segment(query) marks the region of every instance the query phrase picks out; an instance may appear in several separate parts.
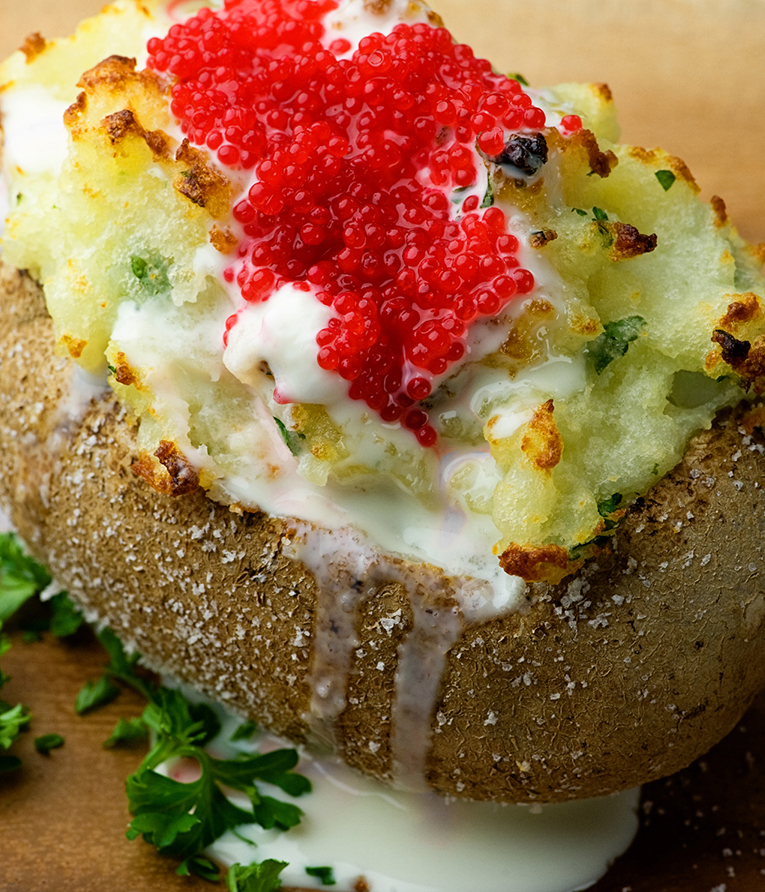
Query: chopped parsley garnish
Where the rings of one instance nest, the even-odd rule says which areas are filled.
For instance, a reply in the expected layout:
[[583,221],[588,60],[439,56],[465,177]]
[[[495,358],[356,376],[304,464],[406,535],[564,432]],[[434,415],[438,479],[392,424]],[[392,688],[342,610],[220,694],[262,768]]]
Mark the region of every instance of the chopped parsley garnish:
[[[0,537],[0,630],[3,622],[12,616],[32,598],[39,594],[51,584],[51,578],[47,570],[26,553],[14,533],[2,533]],[[35,618],[25,626],[24,641],[37,640],[44,631],[49,629],[57,637],[65,637],[76,631],[82,621],[79,612],[65,593],[61,592],[50,599],[48,615],[40,619]],[[7,750],[27,727],[31,718],[29,711],[21,704],[12,705],[0,699],[0,749]],[[47,753],[51,749],[63,744],[63,739],[58,735],[45,735],[34,741],[38,752]],[[0,756],[0,773],[17,769],[22,764],[16,756],[5,754]],[[9,637],[0,631],[0,657],[5,654],[11,646]],[[0,669],[0,688],[8,681],[9,677]]]
[[246,866],[235,864],[228,870],[227,883],[229,892],[273,892],[281,887],[279,876],[288,863],[272,859],[267,859],[260,863],[256,863]]
[[335,885],[336,883],[332,867],[324,866],[319,866],[317,867],[306,867],[305,870],[306,874],[312,877],[319,879],[322,885]]
[[668,191],[674,183],[676,179],[676,175],[670,170],[660,170],[655,172],[655,176],[658,181],[664,190],[664,191]]
[[27,710],[20,703],[12,707],[4,701],[0,701],[0,746],[4,749],[8,749],[26,727],[30,720],[30,716]]
[[79,715],[83,715],[113,701],[119,694],[121,689],[105,675],[96,680],[88,680],[78,693],[75,700],[75,712]]
[[258,730],[258,724],[253,721],[246,721],[238,726],[231,736],[230,740],[233,742],[250,740]]
[[479,208],[483,209],[494,205],[494,191],[491,176],[488,177],[487,184],[487,188]]
[[605,518],[612,514],[623,500],[621,493],[614,493],[614,494],[598,503],[597,508],[600,515]]
[[[257,823],[267,829],[275,828],[286,830],[300,822],[302,812],[297,806],[259,793],[256,781],[273,784],[294,797],[310,791],[310,781],[292,771],[299,759],[295,750],[285,749],[252,756],[243,755],[227,760],[213,758],[204,748],[217,731],[195,705],[186,699],[180,691],[158,687],[142,716],[144,722],[154,733],[156,742],[135,773],[129,776],[126,786],[130,810],[134,816],[127,833],[129,840],[141,835],[161,853],[180,858],[190,870],[194,870],[193,858],[227,831],[241,825]],[[199,778],[184,783],[157,771],[162,763],[181,758],[196,762]],[[223,791],[224,787],[245,793],[251,805],[245,808],[232,804]]]
[[18,757],[11,755],[0,755],[0,774],[7,773],[14,771],[21,767],[21,761]]
[[614,493],[609,497],[599,502],[597,506],[598,512],[604,520],[604,531],[607,532],[614,530],[618,526],[619,520],[612,517],[624,499],[621,493]]
[[520,84],[524,86],[529,86],[529,84],[525,77],[519,73],[507,74],[508,78],[516,81]]
[[84,622],[82,614],[65,592],[60,592],[47,602],[51,608],[51,613],[49,623],[49,631],[57,638],[66,638],[77,632]]
[[[21,704],[11,705],[0,698],[0,749],[7,750],[27,727],[30,720],[30,715],[27,709]],[[4,773],[18,769],[22,762],[15,755],[0,754],[0,773]],[[10,641],[7,636],[0,631],[0,656],[4,655],[10,647]],[[0,688],[9,680],[9,676],[0,670]]]
[[145,740],[148,735],[148,730],[145,724],[141,718],[132,718],[130,719],[120,718],[110,736],[103,744],[103,748],[112,748],[120,745],[129,744],[141,740]]
[[187,876],[194,874],[211,882],[218,882],[220,879],[220,871],[218,866],[213,862],[208,859],[201,856],[197,856],[184,860],[179,866],[176,873],[181,876]]
[[[105,745],[111,746],[135,738],[140,725],[152,733],[154,744],[136,771],[128,777],[126,786],[129,808],[133,816],[126,835],[131,840],[141,836],[161,853],[181,859],[180,873],[198,873],[208,879],[217,878],[217,869],[199,854],[227,831],[246,824],[258,824],[266,829],[286,830],[300,823],[302,812],[295,804],[260,793],[258,781],[275,786],[296,798],[310,791],[311,785],[307,778],[293,771],[299,759],[295,749],[282,749],[258,755],[240,754],[231,759],[216,759],[204,749],[220,732],[222,726],[215,711],[206,704],[192,703],[180,690],[157,686],[136,672],[137,654],[128,656],[115,634],[106,628],[99,636],[111,659],[102,678],[114,687],[117,680],[132,687],[149,700],[140,720],[121,720]],[[180,760],[195,764],[194,779],[186,782],[168,776],[159,770],[162,765]],[[245,807],[233,804],[224,793],[224,788],[243,792],[250,803]]]
[[576,214],[580,216],[584,217],[588,216],[588,212],[586,210],[579,208],[571,208],[571,211]]
[[602,209],[598,207],[593,207],[592,211],[594,220],[601,222],[607,222],[609,218],[606,212]]
[[[230,759],[215,758],[204,748],[221,733],[221,723],[215,710],[206,704],[190,702],[179,690],[159,686],[137,667],[141,655],[127,653],[115,634],[106,628],[98,636],[110,659],[100,679],[88,681],[76,697],[75,710],[80,716],[111,701],[122,691],[117,682],[133,688],[148,701],[140,718],[120,719],[104,746],[111,747],[143,739],[151,732],[154,743],[139,767],[127,780],[128,804],[133,817],[127,832],[129,840],[141,836],[163,853],[180,859],[179,875],[195,874],[213,882],[220,879],[219,867],[200,853],[226,832],[246,824],[258,824],[266,829],[286,830],[300,823],[302,812],[295,804],[260,792],[259,783],[268,784],[295,798],[311,791],[310,781],[294,771],[299,759],[296,750],[287,748],[255,755],[241,753]],[[2,622],[52,582],[48,572],[25,553],[14,534],[1,534],[0,539],[0,658],[9,650],[10,640],[2,632]],[[239,892],[272,892],[280,887],[279,875],[287,864],[270,859],[247,867],[235,864],[228,876],[229,889]],[[12,705],[0,699],[0,773],[16,770],[22,764],[16,756],[2,752],[10,747],[30,723],[30,714],[22,704]],[[83,618],[64,592],[51,598],[49,616],[40,628],[62,638],[78,630]],[[51,733],[35,738],[36,751],[44,755],[65,744],[62,735]],[[165,774],[163,765],[194,764],[193,780],[185,782]],[[231,741],[248,740],[259,730],[255,722],[242,723],[231,736]],[[235,790],[245,794],[249,804],[243,806],[232,803],[223,790]],[[9,678],[0,669],[0,688]]]
[[11,533],[0,534],[0,622],[6,620],[31,598],[46,588],[51,583],[51,577],[43,567],[25,553],[17,537]]
[[155,296],[169,291],[171,287],[167,273],[169,262],[163,258],[155,257],[147,259],[139,256],[132,256],[130,260],[131,271],[140,284],[142,289],[150,295]]
[[65,742],[64,738],[60,734],[54,733],[49,733],[35,738],[34,745],[38,753],[45,755],[49,754],[52,750],[63,746]]
[[298,455],[302,450],[302,443],[305,439],[304,433],[289,430],[279,418],[273,416],[275,422],[284,441],[293,455]]
[[588,344],[585,351],[597,374],[600,375],[611,362],[625,355],[631,342],[637,339],[646,324],[645,319],[636,315],[613,322],[606,323],[602,333]]

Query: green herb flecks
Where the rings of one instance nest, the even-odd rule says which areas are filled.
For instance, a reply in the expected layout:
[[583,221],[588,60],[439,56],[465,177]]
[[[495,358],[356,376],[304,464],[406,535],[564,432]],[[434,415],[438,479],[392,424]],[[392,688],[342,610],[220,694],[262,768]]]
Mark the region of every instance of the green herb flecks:
[[[21,704],[12,705],[0,699],[0,749],[7,751],[28,726],[30,719],[30,712]],[[0,754],[0,772],[4,773],[15,770],[20,767],[21,761],[15,755]],[[0,631],[0,656],[4,655],[10,649],[10,641],[6,635]],[[9,680],[9,676],[0,670],[0,688]],[[0,622],[0,630],[2,626]]]
[[300,432],[289,430],[279,418],[273,416],[278,429],[284,441],[292,454],[296,456],[302,451],[303,445],[303,441],[305,441],[305,435]]
[[676,179],[676,175],[670,170],[660,170],[655,172],[655,176],[664,191],[668,191],[672,186]]
[[231,742],[248,741],[257,733],[259,725],[253,721],[246,721],[238,726],[230,737]]
[[54,733],[49,733],[35,738],[34,745],[37,752],[43,755],[47,755],[53,750],[62,747],[65,742],[64,738],[60,734]]
[[51,577],[43,567],[25,553],[18,538],[12,533],[0,534],[0,622],[6,620],[31,598],[45,589],[51,583]]
[[[130,811],[134,816],[127,833],[131,840],[141,835],[161,853],[176,857],[188,862],[227,831],[241,825],[257,823],[267,829],[276,828],[285,830],[299,823],[303,812],[295,805],[261,794],[256,786],[258,781],[275,785],[290,795],[297,796],[310,791],[310,781],[292,771],[299,759],[295,750],[285,749],[254,756],[243,755],[227,760],[213,758],[203,748],[218,731],[178,690],[158,688],[141,718],[155,735],[156,742],[135,773],[128,778],[127,789]],[[192,759],[198,764],[199,778],[185,783],[159,773],[157,769],[169,759]],[[234,805],[223,792],[223,787],[244,792],[250,801],[249,809]]]
[[[119,722],[107,744],[121,742],[138,730],[138,721],[151,732],[155,742],[136,772],[130,775],[126,785],[129,808],[133,816],[127,833],[129,840],[141,836],[161,853],[181,859],[181,871],[211,877],[200,852],[226,832],[241,825],[258,824],[266,829],[287,830],[300,822],[302,811],[294,804],[262,794],[258,788],[258,782],[270,784],[296,798],[311,790],[309,779],[293,772],[299,758],[295,749],[281,749],[265,754],[249,755],[241,754],[232,759],[216,759],[204,749],[220,732],[221,724],[215,711],[207,705],[190,702],[179,690],[156,686],[136,672],[138,655],[127,655],[117,637],[106,629],[99,637],[111,657],[104,676],[109,682],[119,681],[132,687],[149,700],[140,720]],[[198,772],[196,779],[184,783],[158,771],[165,762],[179,759],[195,761]],[[234,805],[223,792],[224,788],[244,792],[250,802],[247,808]]]
[[514,73],[506,75],[508,78],[516,81],[520,84],[528,87],[529,83],[524,76],[519,73]]
[[201,856],[195,856],[186,859],[180,864],[176,871],[179,876],[189,876],[194,874],[210,882],[218,882],[220,879],[220,870],[218,866],[208,859]]
[[129,744],[147,739],[148,734],[148,730],[145,724],[141,718],[132,718],[130,719],[120,718],[117,723],[109,738],[103,743],[103,747],[108,749],[123,745]]
[[96,680],[88,680],[78,693],[75,700],[75,712],[79,715],[83,715],[111,702],[119,695],[121,689],[105,675]]
[[245,867],[239,864],[233,864],[228,873],[227,882],[229,892],[273,892],[281,887],[280,875],[288,863],[271,859],[267,859],[260,863],[256,863]]
[[4,701],[0,701],[0,746],[4,749],[9,749],[12,744],[26,727],[30,720],[30,715],[24,706],[20,704],[11,706]]
[[168,276],[169,261],[157,256],[147,258],[133,255],[130,260],[132,274],[138,280],[143,291],[150,295],[154,296],[164,293],[169,292],[171,287]]
[[580,208],[571,208],[571,211],[582,217],[584,217],[588,216],[588,211],[585,210]]
[[316,867],[306,867],[305,870],[306,874],[320,880],[321,884],[327,886],[336,884],[336,879],[335,879],[332,867],[326,866],[320,866]]
[[65,592],[61,592],[48,601],[51,608],[51,613],[49,623],[49,631],[57,638],[66,638],[76,633],[84,623],[84,617]]
[[606,518],[616,510],[623,500],[621,493],[614,493],[613,495],[601,501],[597,505],[597,510],[602,517]]
[[638,338],[646,323],[645,319],[636,315],[606,324],[602,333],[588,344],[585,351],[596,373],[600,375],[611,362],[625,355],[630,344]]
[[489,176],[487,182],[487,188],[479,208],[483,209],[494,205],[494,191],[491,176]]

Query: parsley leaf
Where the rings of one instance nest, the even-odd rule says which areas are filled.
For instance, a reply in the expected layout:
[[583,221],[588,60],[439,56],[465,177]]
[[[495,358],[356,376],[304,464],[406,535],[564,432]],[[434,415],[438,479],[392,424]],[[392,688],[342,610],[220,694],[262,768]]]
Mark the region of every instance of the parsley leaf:
[[658,181],[664,190],[664,191],[668,191],[674,183],[676,179],[676,175],[670,170],[660,170],[655,172],[655,176]]
[[608,222],[608,216],[606,212],[598,207],[593,207],[593,216],[594,220],[601,222]]
[[491,176],[488,176],[487,189],[479,208],[483,209],[494,205],[494,191]]
[[66,638],[76,633],[85,621],[80,611],[65,592],[61,592],[50,599],[51,614],[49,624],[49,631],[57,638]]
[[187,876],[194,874],[211,882],[218,882],[220,879],[220,868],[209,859],[199,856],[183,860],[175,872],[180,876]]
[[516,81],[520,84],[524,86],[529,86],[529,84],[525,77],[519,73],[513,73],[507,75],[508,78]]
[[103,744],[103,748],[112,748],[119,745],[132,743],[136,741],[145,739],[148,734],[148,730],[145,724],[141,718],[134,718],[128,719],[120,718],[110,736]]
[[597,509],[600,515],[605,518],[612,514],[623,500],[621,493],[614,493],[608,498],[601,501],[597,504]]
[[258,726],[256,722],[252,721],[246,721],[237,727],[229,739],[233,742],[249,740],[253,737],[258,730]]
[[[0,698],[0,748],[8,749],[26,728],[31,718],[29,711],[21,704],[13,706]],[[0,755],[0,773],[12,771],[20,767],[21,762],[16,756]],[[0,657],[10,649],[10,639],[0,631]],[[0,669],[0,688],[9,680],[9,676]],[[2,622],[0,622],[0,630],[2,629]]]
[[51,733],[34,738],[34,745],[37,752],[43,755],[47,755],[54,749],[62,747],[65,742],[64,737],[56,733]]
[[322,885],[335,885],[336,883],[332,867],[322,866],[317,867],[306,867],[305,870],[306,874],[319,879]]
[[305,436],[303,433],[289,430],[281,420],[275,416],[273,416],[275,422],[284,441],[293,455],[298,455],[302,450],[302,445],[301,441],[305,441]]
[[0,706],[0,747],[8,749],[26,727],[30,720],[30,714],[22,704],[18,704],[12,707],[3,702]]
[[260,863],[255,863],[246,867],[239,864],[233,864],[228,873],[227,882],[229,892],[273,892],[281,887],[279,876],[288,863],[271,859],[267,859]]
[[12,533],[0,534],[0,621],[6,620],[34,595],[46,588],[51,583],[51,577],[43,567],[25,553],[18,538]]
[[[135,773],[129,777],[126,785],[130,810],[134,817],[128,829],[128,838],[133,839],[140,835],[161,853],[181,858],[191,871],[199,853],[226,832],[240,825],[257,823],[266,828],[287,829],[298,824],[303,813],[296,805],[259,794],[257,782],[262,781],[276,786],[294,797],[311,791],[310,781],[292,771],[299,759],[295,750],[285,749],[252,756],[243,755],[227,760],[214,758],[203,748],[220,733],[220,723],[215,712],[208,705],[191,703],[179,690],[160,687],[153,688],[138,678],[139,686],[146,692],[149,700],[142,716],[142,723],[155,734],[155,743]],[[184,783],[157,771],[164,762],[180,758],[196,762],[198,778]],[[133,658],[126,658],[117,638],[109,639],[112,656],[110,671],[120,670],[120,677],[134,685]],[[223,787],[244,792],[251,803],[248,808],[233,804],[223,792]]]
[[155,296],[170,291],[171,287],[167,273],[170,262],[160,257],[151,257],[147,259],[139,256],[132,256],[130,260],[131,270],[143,290],[150,295]]
[[18,757],[9,755],[0,755],[0,773],[8,773],[16,770],[21,767],[21,761]]
[[585,351],[594,367],[596,374],[600,375],[611,362],[626,354],[630,343],[636,340],[646,324],[645,319],[637,315],[628,317],[618,321],[606,323],[604,332],[590,342],[587,346]]
[[75,712],[79,715],[83,715],[113,701],[120,694],[120,689],[106,674],[96,681],[88,680],[76,696],[75,703]]

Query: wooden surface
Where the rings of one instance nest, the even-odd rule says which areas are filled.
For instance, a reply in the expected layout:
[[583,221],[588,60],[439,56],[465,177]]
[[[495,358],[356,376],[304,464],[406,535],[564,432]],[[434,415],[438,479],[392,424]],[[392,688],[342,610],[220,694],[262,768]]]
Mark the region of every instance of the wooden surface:
[[[741,232],[752,241],[765,241],[765,113],[765,0],[533,0],[433,0],[452,32],[505,70],[522,73],[533,85],[573,79],[609,82],[619,106],[625,142],[663,147],[687,160],[706,196],[721,194]],[[127,820],[123,781],[141,758],[140,750],[105,751],[100,747],[119,715],[137,714],[141,705],[129,694],[97,714],[76,718],[72,700],[85,679],[98,675],[103,656],[87,636],[75,646],[48,641],[32,645],[17,644],[3,660],[3,668],[14,676],[2,696],[27,703],[35,715],[33,727],[17,748],[25,767],[15,776],[0,780],[0,892],[138,890],[210,889],[203,881],[177,878],[172,866],[140,842],[129,843],[124,836]],[[761,698],[736,732],[704,759],[680,775],[645,788],[645,823],[634,847],[594,889],[598,892],[752,892],[765,889],[765,698]],[[50,37],[67,32],[82,16],[99,10],[101,0],[0,0],[0,57],[9,53],[32,30]],[[33,751],[33,736],[55,731],[67,737],[65,746],[44,758]]]

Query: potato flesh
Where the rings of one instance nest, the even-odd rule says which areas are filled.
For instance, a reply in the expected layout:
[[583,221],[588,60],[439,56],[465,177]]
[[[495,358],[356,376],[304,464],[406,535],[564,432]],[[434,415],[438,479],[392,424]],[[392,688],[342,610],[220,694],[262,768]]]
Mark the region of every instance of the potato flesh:
[[[761,299],[765,286],[736,233],[697,198],[695,185],[680,162],[664,154],[614,146],[617,131],[610,98],[596,88],[567,85],[545,94],[552,104],[582,114],[599,141],[599,152],[614,151],[619,159],[607,176],[593,175],[587,146],[551,135],[551,158],[534,188],[522,187],[493,166],[496,202],[527,215],[531,230],[551,230],[558,237],[530,251],[555,277],[558,317],[536,330],[542,349],[515,360],[500,352],[460,372],[467,385],[491,366],[512,385],[553,356],[585,363],[585,386],[563,397],[540,388],[519,392],[510,386],[502,399],[471,413],[445,395],[449,382],[431,399],[433,420],[456,413],[459,419],[441,424],[445,449],[471,450],[481,424],[498,467],[491,504],[464,493],[458,478],[449,497],[492,515],[499,541],[485,545],[500,554],[510,545],[557,544],[569,552],[604,530],[599,505],[617,493],[627,502],[646,490],[680,460],[691,434],[709,425],[716,411],[743,396],[735,381],[724,380],[701,388],[703,399],[691,408],[671,402],[678,373],[704,376],[712,331],[743,283]],[[190,201],[175,185],[189,171],[171,153],[159,158],[139,135],[113,140],[104,124],[108,116],[130,107],[146,131],[173,131],[162,92],[152,80],[137,76],[86,85],[87,107],[70,118],[71,154],[57,186],[48,180],[24,184],[23,201],[13,210],[4,244],[6,259],[43,280],[60,345],[92,372],[117,367],[122,357],[132,371],[127,383],[114,382],[118,394],[142,420],[140,444],[149,455],[166,439],[196,463],[217,497],[230,502],[225,480],[255,472],[259,454],[248,454],[249,444],[264,439],[257,433],[258,401],[301,437],[300,471],[313,485],[361,488],[386,477],[437,511],[437,457],[405,437],[387,445],[387,432],[368,436],[370,425],[349,424],[316,406],[286,408],[233,377],[222,364],[218,339],[232,304],[219,284],[197,273],[186,260],[208,245],[215,221],[209,210]],[[77,61],[109,54],[116,13],[82,30],[75,40],[50,47],[22,69],[17,59],[5,67],[0,78],[43,84],[64,96],[66,80],[52,86],[53,58],[71,84]],[[526,461],[521,447],[526,428],[495,438],[487,421],[543,404],[555,395],[555,421],[565,446],[556,467],[542,470]],[[605,324],[631,316],[648,320],[638,340],[599,376],[582,356]],[[113,336],[121,305],[133,304],[163,324],[142,336],[143,352]],[[614,225],[623,222],[659,236],[655,252],[631,258],[614,257]],[[122,41],[140,52],[145,19],[139,8],[126,3],[120,14]],[[135,275],[136,260],[159,271],[152,285]],[[658,170],[674,170],[677,181],[665,192],[655,176]],[[528,302],[513,309],[516,323],[531,311]],[[595,207],[606,213],[608,223],[595,219]],[[163,383],[177,382],[171,393]]]

